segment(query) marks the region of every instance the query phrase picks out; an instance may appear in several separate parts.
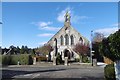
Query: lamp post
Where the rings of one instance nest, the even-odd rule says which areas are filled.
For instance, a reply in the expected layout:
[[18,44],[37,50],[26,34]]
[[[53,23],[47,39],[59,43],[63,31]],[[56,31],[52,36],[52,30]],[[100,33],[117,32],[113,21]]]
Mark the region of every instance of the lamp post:
[[90,59],[92,60],[90,60],[93,66],[92,57],[92,40],[93,34],[92,36],[93,31],[92,29],[91,34],[91,39],[90,50]]

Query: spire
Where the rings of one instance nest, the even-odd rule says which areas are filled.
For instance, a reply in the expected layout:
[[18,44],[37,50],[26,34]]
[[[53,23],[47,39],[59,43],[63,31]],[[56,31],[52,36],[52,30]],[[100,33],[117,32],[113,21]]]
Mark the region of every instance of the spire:
[[65,22],[70,22],[70,19],[71,17],[68,10],[67,11],[65,15]]
[[69,11],[67,9],[65,16],[64,15],[65,19],[65,25],[70,25],[70,19],[71,17]]

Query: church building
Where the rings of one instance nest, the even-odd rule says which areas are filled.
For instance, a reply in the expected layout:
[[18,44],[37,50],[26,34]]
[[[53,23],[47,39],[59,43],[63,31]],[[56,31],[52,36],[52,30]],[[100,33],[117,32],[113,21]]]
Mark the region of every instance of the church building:
[[70,17],[71,19],[71,17],[68,11],[67,11],[64,17],[65,17],[64,26],[50,39],[47,44],[49,44],[55,49],[50,53],[51,57],[51,60],[53,60],[53,59],[57,54],[58,52],[61,56],[63,61],[65,58],[66,57],[68,57],[69,60],[75,60],[75,58],[79,58],[79,56],[73,49],[75,45],[79,43],[81,44],[88,45],[89,43],[89,41],[76,30],[71,26]]

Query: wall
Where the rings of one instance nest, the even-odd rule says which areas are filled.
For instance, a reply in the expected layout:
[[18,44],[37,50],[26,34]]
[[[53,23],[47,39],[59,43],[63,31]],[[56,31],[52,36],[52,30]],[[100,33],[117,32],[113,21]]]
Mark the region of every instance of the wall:
[[120,80],[120,60],[119,60],[115,62],[114,61],[115,72],[116,76],[116,80]]

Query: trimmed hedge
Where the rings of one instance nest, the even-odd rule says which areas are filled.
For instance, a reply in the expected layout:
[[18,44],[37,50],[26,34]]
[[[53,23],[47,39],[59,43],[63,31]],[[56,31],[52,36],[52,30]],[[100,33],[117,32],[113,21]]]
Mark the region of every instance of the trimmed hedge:
[[110,65],[106,65],[105,69],[104,67],[104,72],[105,80],[116,80],[115,75],[115,73],[114,64],[108,64]]
[[28,65],[33,64],[33,60],[31,56],[32,55],[26,54],[23,54],[19,55],[0,55],[0,60],[1,58],[0,63],[1,61],[2,65],[17,65],[18,64],[18,60],[19,61],[21,65]]

